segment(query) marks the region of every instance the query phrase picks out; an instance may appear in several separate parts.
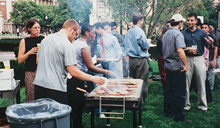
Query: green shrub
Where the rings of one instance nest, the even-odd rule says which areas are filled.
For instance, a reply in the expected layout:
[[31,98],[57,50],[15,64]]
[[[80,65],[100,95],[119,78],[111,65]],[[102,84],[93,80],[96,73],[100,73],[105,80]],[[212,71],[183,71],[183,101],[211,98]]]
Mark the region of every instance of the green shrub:
[[[19,64],[17,60],[18,59],[14,60],[10,60],[10,63],[11,69],[14,69],[14,76],[15,74],[14,78],[17,80],[21,80],[20,85],[20,86],[24,86],[24,79],[25,67],[25,63],[24,63]],[[3,62],[0,62],[0,68],[4,68]]]
[[0,51],[14,51],[14,52],[17,58],[18,54],[18,51],[19,47],[20,39],[2,39],[4,40],[0,40]]

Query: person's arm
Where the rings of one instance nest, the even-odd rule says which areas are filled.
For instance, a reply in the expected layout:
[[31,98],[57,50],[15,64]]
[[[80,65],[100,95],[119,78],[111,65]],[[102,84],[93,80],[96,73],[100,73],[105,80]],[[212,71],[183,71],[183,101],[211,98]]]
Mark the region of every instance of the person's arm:
[[104,61],[105,60],[104,57],[104,52],[102,48],[99,52],[100,58],[95,59],[98,61]]
[[38,47],[34,47],[26,53],[25,52],[26,48],[25,50],[25,41],[23,38],[20,42],[19,46],[18,57],[18,63],[23,63],[29,56],[29,55],[33,54],[37,54],[38,50]]
[[116,61],[120,61],[121,59],[121,55],[118,55],[116,59],[114,60]]
[[118,41],[116,37],[114,37],[113,41],[114,39],[114,45],[113,46],[115,50],[116,53],[111,53],[113,54],[117,54],[117,58],[115,58],[115,61],[120,61],[121,60],[121,56],[123,53]]
[[182,70],[179,71],[181,72],[187,71],[187,64],[185,52],[184,52],[183,48],[178,48],[177,51],[178,55],[182,62],[184,66]]
[[78,79],[85,81],[92,81],[93,83],[101,85],[104,84],[105,81],[106,80],[98,76],[94,76],[87,74],[83,72],[78,69],[77,69],[76,65],[69,65],[71,66],[66,66],[67,70],[70,74],[72,76]]
[[139,41],[138,42],[139,46],[140,45],[142,50],[143,50],[146,49],[144,50],[149,50],[150,46],[149,48],[149,44],[147,40],[146,36],[144,32],[142,32],[141,35],[141,37]]
[[215,46],[214,49],[214,55],[212,63],[211,61],[211,66],[214,67],[215,67],[216,63],[216,59],[218,51],[218,46]]
[[206,48],[211,49],[212,47],[213,42],[214,44],[214,40],[205,33],[204,40],[204,41],[208,43],[208,45],[206,45]]
[[93,65],[92,59],[91,56],[90,48],[88,47],[84,47],[86,48],[82,48],[81,51],[83,58],[89,71],[93,71],[94,72],[108,75],[112,75],[116,77],[118,77],[111,71],[99,68]]
[[39,58],[37,55],[36,59],[36,63],[38,66],[38,62]]

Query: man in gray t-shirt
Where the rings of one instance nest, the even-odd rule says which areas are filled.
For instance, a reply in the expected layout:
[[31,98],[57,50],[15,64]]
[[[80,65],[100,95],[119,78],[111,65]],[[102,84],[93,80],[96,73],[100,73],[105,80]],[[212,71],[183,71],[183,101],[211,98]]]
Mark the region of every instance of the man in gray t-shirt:
[[185,100],[186,84],[186,75],[187,65],[186,56],[184,51],[183,48],[185,48],[184,36],[183,35],[178,29],[180,29],[185,19],[179,14],[175,14],[172,18],[171,23],[171,28],[163,35],[162,40],[162,49],[165,66],[166,72],[166,82],[164,92],[164,113],[166,117],[173,117],[174,115],[174,119],[177,123],[178,121],[187,122],[191,122],[190,120],[186,120],[185,118],[184,109]]
[[78,79],[86,81],[91,81],[99,85],[104,83],[105,81],[104,79],[97,76],[92,76],[85,73],[77,69],[76,64],[77,64],[75,51],[70,42],[71,41],[73,40],[78,36],[80,27],[76,21],[72,19],[66,21],[63,25],[62,29],[57,33],[49,36],[44,39],[41,43],[40,49],[39,49],[37,57],[38,66],[34,83],[35,85],[35,99],[44,98],[50,98],[55,100],[58,102],[62,103],[67,104],[68,100],[67,99],[67,84],[66,86],[67,78],[67,73],[69,72],[71,76],[72,76]]

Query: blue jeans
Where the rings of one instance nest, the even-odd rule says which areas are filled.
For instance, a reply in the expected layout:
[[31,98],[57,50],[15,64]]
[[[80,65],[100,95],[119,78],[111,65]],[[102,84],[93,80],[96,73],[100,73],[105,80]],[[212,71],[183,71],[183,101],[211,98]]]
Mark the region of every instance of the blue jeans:
[[184,107],[185,101],[186,83],[186,72],[180,73],[180,71],[172,71],[166,70],[166,81],[164,93],[164,113],[166,117],[170,117],[174,116],[174,120],[178,122],[179,121],[183,121],[185,120]]
[[214,83],[215,73],[213,72],[215,68],[216,67],[212,67],[211,64],[212,61],[209,61],[208,71],[207,74],[207,78],[210,84],[210,87],[212,91],[214,87]]

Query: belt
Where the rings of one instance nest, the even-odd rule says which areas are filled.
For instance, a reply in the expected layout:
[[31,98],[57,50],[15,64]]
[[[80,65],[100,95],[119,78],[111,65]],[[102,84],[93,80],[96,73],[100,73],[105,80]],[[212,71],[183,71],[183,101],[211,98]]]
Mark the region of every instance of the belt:
[[147,59],[149,57],[144,57],[138,58],[140,57],[133,57],[129,56],[129,58],[134,59]]
[[199,54],[186,54],[186,56],[192,56],[190,57],[197,56],[203,56]]

